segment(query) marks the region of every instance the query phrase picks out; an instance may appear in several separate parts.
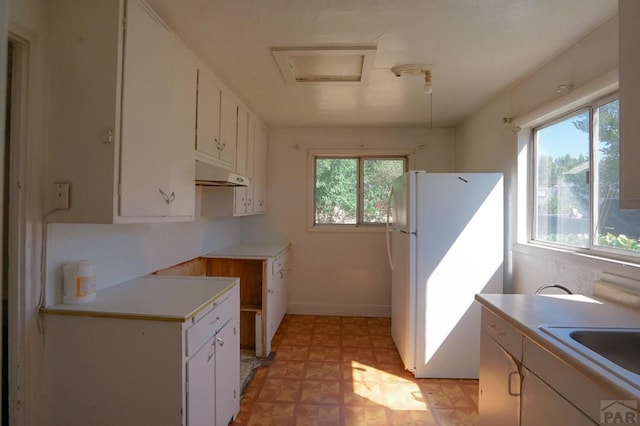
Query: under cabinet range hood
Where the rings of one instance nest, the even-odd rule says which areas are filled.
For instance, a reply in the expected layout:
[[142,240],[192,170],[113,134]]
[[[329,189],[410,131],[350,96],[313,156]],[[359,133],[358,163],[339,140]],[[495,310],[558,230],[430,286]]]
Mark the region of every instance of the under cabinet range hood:
[[196,185],[209,186],[231,187],[238,186],[248,186],[250,182],[250,178],[240,175],[218,166],[196,159]]

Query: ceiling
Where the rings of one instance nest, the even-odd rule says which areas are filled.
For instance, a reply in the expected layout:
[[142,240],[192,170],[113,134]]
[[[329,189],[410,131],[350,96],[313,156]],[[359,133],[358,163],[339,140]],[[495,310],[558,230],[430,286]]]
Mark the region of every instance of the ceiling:
[[[198,56],[268,125],[274,127],[354,127],[358,126],[423,127],[452,127],[492,99],[497,94],[547,62],[609,19],[617,13],[617,0],[181,0],[147,0],[153,8]],[[273,47],[377,46],[368,84],[340,83],[287,84],[271,51]],[[429,64],[432,72],[433,90],[431,97],[423,92],[424,79],[418,76],[397,77],[389,70],[394,66],[409,63]]]

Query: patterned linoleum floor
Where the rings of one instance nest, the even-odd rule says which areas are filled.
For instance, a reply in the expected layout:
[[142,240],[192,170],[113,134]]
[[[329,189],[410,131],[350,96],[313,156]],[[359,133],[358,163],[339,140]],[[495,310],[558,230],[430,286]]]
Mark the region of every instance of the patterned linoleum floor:
[[239,414],[233,425],[442,425],[475,425],[477,417],[478,380],[432,379],[416,379],[404,369],[391,337],[389,318],[310,316],[286,315],[273,341],[274,360],[269,367],[259,367],[244,394]]

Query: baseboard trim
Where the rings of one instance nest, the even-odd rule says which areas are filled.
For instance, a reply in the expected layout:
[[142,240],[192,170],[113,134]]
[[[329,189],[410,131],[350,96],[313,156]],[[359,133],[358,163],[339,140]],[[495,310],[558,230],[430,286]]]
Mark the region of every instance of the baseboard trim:
[[391,317],[391,306],[387,305],[334,305],[318,304],[296,303],[289,303],[287,313],[295,315],[312,315],[335,316],[353,316],[376,317]]

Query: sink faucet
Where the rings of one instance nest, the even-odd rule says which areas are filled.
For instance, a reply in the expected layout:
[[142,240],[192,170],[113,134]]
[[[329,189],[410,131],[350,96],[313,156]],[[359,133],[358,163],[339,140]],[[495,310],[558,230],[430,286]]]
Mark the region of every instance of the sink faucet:
[[541,294],[543,290],[547,289],[548,288],[557,288],[562,290],[568,294],[573,294],[572,291],[565,287],[557,284],[554,284],[550,285],[544,285],[537,289],[535,293],[537,295]]

